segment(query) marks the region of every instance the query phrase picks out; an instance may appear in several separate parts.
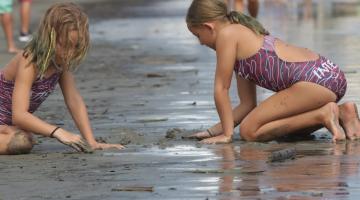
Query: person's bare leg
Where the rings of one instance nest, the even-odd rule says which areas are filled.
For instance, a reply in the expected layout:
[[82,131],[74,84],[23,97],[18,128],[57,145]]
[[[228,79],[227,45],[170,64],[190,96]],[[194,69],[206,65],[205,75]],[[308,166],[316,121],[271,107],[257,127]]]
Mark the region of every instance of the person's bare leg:
[[[335,102],[336,96],[333,92],[319,85],[308,82],[299,82],[289,88],[276,93],[261,103],[246,116],[240,125],[240,133],[243,139],[250,141],[261,141],[270,140],[276,137],[283,136],[306,128],[323,125],[330,130],[334,136],[335,140],[343,139],[345,136],[340,127],[338,120],[339,112],[338,107],[328,103]],[[203,140],[204,143],[216,143],[216,137]]]
[[[276,137],[284,136],[294,132],[312,127],[320,126],[324,126],[330,130],[334,136],[335,141],[336,140],[344,139],[345,135],[342,131],[339,124],[338,119],[339,112],[337,106],[334,107],[332,104],[327,105],[327,104],[336,100],[336,96],[333,92],[322,86],[309,82],[299,82],[288,88],[276,93],[264,101],[252,110],[242,121],[240,125],[240,134],[242,138],[248,141],[264,141],[273,139]],[[215,136],[201,141],[204,143],[218,143]]]
[[355,103],[351,102],[347,102],[339,106],[340,114],[339,116],[341,125],[342,125],[345,130],[346,135],[348,139],[353,140],[360,138],[360,122],[357,107]]
[[26,154],[30,152],[33,146],[33,143],[31,134],[29,134],[16,128],[11,126],[1,125],[0,128],[0,155]]
[[235,10],[242,13],[244,12],[244,4],[243,0],[234,0],[235,2]]
[[257,17],[259,8],[259,4],[258,0],[248,0],[248,11],[251,16],[255,18]]
[[8,46],[7,50],[8,50],[9,53],[17,53],[20,51],[16,46],[13,37],[13,33],[12,18],[11,13],[3,13],[2,15],[1,13],[1,18],[2,24],[4,31]]
[[22,1],[20,7],[21,25],[21,32],[25,34],[28,34],[30,31],[30,26],[29,28],[30,21],[31,7],[31,3],[28,1]]
[[335,102],[331,102],[318,109],[301,114],[267,123],[259,128],[255,133],[255,137],[254,137],[256,141],[266,141],[285,135],[290,134],[296,131],[305,127],[311,126],[315,126],[320,124],[323,125],[332,133],[334,142],[346,139],[345,134],[341,128],[339,122],[339,111],[338,107]]

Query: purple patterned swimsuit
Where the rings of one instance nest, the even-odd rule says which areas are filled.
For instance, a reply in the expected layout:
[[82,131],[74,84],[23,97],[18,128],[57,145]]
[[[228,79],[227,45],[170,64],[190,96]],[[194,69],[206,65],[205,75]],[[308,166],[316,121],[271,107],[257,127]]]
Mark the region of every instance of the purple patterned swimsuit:
[[[58,82],[61,73],[57,72],[50,76],[51,77],[41,79],[37,78],[34,82],[31,88],[31,93],[29,111],[31,113],[35,112],[42,102],[54,91],[55,87]],[[5,79],[2,71],[0,71],[0,125],[12,125],[12,95],[14,87],[14,81],[10,81]]]
[[264,36],[264,43],[260,50],[254,55],[248,58],[236,61],[234,68],[235,72],[241,77],[247,80],[251,81],[260,86],[276,92],[287,88],[300,81],[312,82],[327,88],[335,93],[338,101],[344,96],[347,86],[347,84],[344,73],[340,70],[338,66],[323,56],[319,56],[318,60],[301,62],[287,62],[278,57],[274,48],[274,43],[276,39],[272,36],[266,35],[268,36]]

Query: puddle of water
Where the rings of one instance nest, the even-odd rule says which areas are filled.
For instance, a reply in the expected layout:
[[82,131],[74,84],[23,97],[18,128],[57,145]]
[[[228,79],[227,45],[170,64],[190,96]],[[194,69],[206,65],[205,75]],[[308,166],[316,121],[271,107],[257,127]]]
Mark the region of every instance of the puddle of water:
[[[188,30],[184,18],[164,18],[159,17],[157,18],[141,18],[121,19],[117,19],[109,20],[97,23],[92,26],[90,30],[91,32],[91,36],[93,40],[101,40],[117,42],[117,41],[132,40],[140,40],[146,36],[146,40],[167,42],[166,43],[173,41],[173,42],[190,39],[196,41],[193,36]],[[103,31],[105,30],[112,30],[110,31]]]
[[180,66],[175,66],[177,67],[171,66],[167,66],[162,68],[163,70],[170,71],[175,71],[190,72],[196,71],[199,69],[193,66],[186,66],[182,65]]
[[212,105],[215,103],[208,101],[174,101],[170,102],[171,107],[172,106],[187,105],[191,105],[195,103],[196,106],[201,106]]
[[179,156],[200,157],[210,157],[215,159],[216,161],[217,157],[211,150],[204,148],[198,148],[192,145],[176,145],[176,146],[165,148],[167,149],[160,149],[157,147],[149,148],[141,150],[143,151],[129,152],[125,152],[127,153],[121,152],[117,153],[111,152],[106,152],[105,151],[104,156],[120,156],[124,154],[139,154],[152,155],[173,156]]

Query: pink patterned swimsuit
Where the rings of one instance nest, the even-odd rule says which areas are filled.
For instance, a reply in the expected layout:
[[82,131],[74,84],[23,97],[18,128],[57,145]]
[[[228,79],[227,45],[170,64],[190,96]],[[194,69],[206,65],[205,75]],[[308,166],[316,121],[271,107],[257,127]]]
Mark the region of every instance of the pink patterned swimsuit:
[[[61,73],[57,72],[50,76],[51,77],[41,79],[37,78],[34,82],[31,88],[31,93],[29,111],[31,113],[35,112],[42,102],[54,91],[55,87],[58,82]],[[5,79],[2,71],[0,71],[0,125],[12,125],[12,97],[14,86],[14,81],[10,81]]]
[[264,43],[260,50],[254,55],[248,58],[236,61],[234,68],[235,72],[241,77],[247,80],[251,81],[260,86],[276,92],[288,88],[297,82],[302,81],[312,82],[325,87],[334,92],[337,96],[337,102],[344,96],[347,86],[347,84],[344,73],[340,70],[338,66],[325,57],[321,56],[316,60],[312,61],[298,62],[288,62],[279,58],[276,53],[274,47],[275,37],[268,35],[264,37]]

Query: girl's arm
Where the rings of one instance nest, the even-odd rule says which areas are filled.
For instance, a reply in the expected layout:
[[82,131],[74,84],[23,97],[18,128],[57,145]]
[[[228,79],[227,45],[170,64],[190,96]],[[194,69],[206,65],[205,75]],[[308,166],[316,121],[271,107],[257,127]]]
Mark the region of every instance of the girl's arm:
[[60,87],[61,87],[65,102],[75,123],[79,130],[90,146],[94,149],[98,149],[115,148],[121,149],[124,147],[119,144],[111,144],[99,143],[95,140],[90,123],[86,106],[81,96],[76,87],[74,78],[71,72],[65,71],[62,75],[60,79]]
[[26,67],[26,59],[19,55],[19,60],[18,67],[15,78],[15,83],[12,98],[12,120],[13,124],[14,124],[20,128],[31,132],[40,134],[44,136],[50,136],[50,134],[56,127],[45,122],[28,112],[30,101],[29,103],[30,97],[30,92],[32,84],[36,77],[36,73],[35,68],[32,64]]
[[234,125],[234,118],[230,99],[229,94],[233,72],[233,68],[237,55],[237,44],[232,38],[232,29],[228,29],[224,28],[217,37],[216,44],[216,48],[217,62],[215,75],[214,96],[216,108],[220,119],[223,130],[222,134],[215,137],[204,140],[203,142],[206,143],[229,142],[232,138]]
[[[13,93],[12,98],[12,120],[13,124],[20,128],[33,133],[39,134],[45,136],[51,136],[51,134],[56,128],[56,126],[49,124],[30,113],[28,111],[30,103],[30,92],[32,84],[36,77],[36,73],[35,68],[33,64],[28,65],[29,61],[22,56],[19,56],[18,66],[15,79],[15,84]],[[82,141],[80,136],[73,134],[62,129],[57,129],[53,136],[61,142],[74,148],[79,151],[84,150],[86,144]]]
[[[235,126],[239,125],[241,122],[247,115],[250,112],[256,107],[256,85],[253,83],[237,76],[236,75],[237,83],[238,95],[240,100],[240,104],[233,109],[234,125]],[[218,123],[208,129],[211,133],[213,135],[218,135],[223,133],[223,129],[222,128],[221,123]]]

